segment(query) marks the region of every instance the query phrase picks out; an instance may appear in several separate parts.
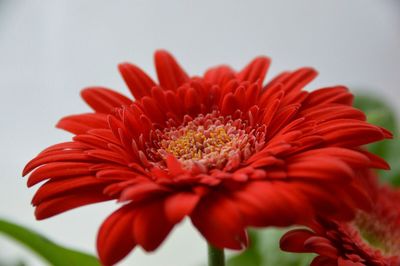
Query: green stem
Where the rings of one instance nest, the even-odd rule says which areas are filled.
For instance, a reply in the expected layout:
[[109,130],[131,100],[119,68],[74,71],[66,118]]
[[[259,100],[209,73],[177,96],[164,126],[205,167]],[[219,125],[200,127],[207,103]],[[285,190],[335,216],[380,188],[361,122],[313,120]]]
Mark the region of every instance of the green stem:
[[208,266],[225,266],[225,256],[224,251],[223,249],[219,249],[215,247],[210,244],[208,244]]

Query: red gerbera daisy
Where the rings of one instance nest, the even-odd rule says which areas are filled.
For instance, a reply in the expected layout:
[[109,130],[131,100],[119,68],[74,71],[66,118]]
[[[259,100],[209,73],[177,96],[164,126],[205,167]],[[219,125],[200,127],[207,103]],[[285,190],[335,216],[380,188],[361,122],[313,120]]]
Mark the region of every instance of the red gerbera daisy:
[[220,66],[209,69],[202,77],[189,77],[169,53],[159,50],[154,56],[159,85],[137,67],[128,63],[120,64],[119,69],[135,101],[109,89],[96,87],[83,90],[82,97],[96,112],[65,117],[56,125],[76,135],[71,141],[49,147],[27,164],[23,175],[33,171],[28,180],[29,187],[47,179],[33,198],[37,219],[43,219],[79,206],[109,200],[116,199],[123,205],[106,220],[100,229],[97,242],[100,260],[106,265],[111,265],[123,258],[138,244],[148,251],[156,249],[175,225],[187,216],[208,242],[219,248],[242,249],[247,241],[245,229],[249,226],[286,226],[306,221],[317,215],[351,219],[355,208],[368,208],[368,198],[361,188],[362,179],[356,177],[359,170],[372,167],[388,167],[383,161],[364,151],[358,147],[390,136],[390,132],[366,123],[364,114],[351,106],[353,97],[344,86],[339,86],[320,89],[310,93],[301,89],[318,74],[310,67],[283,73],[264,86],[262,85],[270,62],[268,58],[258,57],[238,73],[227,66]]
[[293,230],[284,235],[281,240],[281,249],[293,252],[313,252],[318,254],[311,265],[314,266],[400,266],[400,190],[384,186],[377,189],[377,198],[370,212],[360,212],[352,223],[346,223],[326,220],[322,219],[317,223],[311,226],[313,231],[302,229]]

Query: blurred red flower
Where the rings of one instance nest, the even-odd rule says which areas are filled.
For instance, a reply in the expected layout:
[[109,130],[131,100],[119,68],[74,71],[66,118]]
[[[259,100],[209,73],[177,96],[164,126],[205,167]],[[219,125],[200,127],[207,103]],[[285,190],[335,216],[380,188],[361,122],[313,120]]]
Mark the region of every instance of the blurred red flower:
[[335,221],[322,219],[311,226],[312,231],[305,229],[298,229],[290,231],[283,236],[281,240],[281,249],[293,252],[317,253],[318,255],[312,262],[311,266],[400,266],[400,189],[394,189],[387,186],[384,186],[376,189],[376,198],[372,209],[368,212],[360,212],[354,221],[350,223],[339,222]]
[[310,92],[302,90],[317,74],[315,70],[306,68],[280,74],[263,87],[263,81],[270,63],[268,58],[258,57],[238,73],[227,66],[220,66],[209,69],[202,77],[189,77],[170,54],[160,50],[154,55],[159,85],[135,65],[126,63],[119,65],[119,69],[135,101],[107,88],[93,87],[82,90],[82,96],[95,112],[64,117],[57,126],[76,135],[72,141],[50,146],[27,164],[23,175],[32,172],[28,181],[29,187],[47,179],[38,190],[32,201],[36,209],[36,218],[43,219],[80,206],[108,200],[117,199],[123,206],[106,219],[98,234],[98,253],[103,264],[111,265],[123,258],[138,244],[148,251],[152,251],[160,245],[174,226],[187,215],[208,242],[219,248],[240,249],[247,245],[246,226],[286,226],[305,222],[317,214],[338,219],[351,219],[356,208],[368,208],[369,200],[363,189],[363,179],[358,177],[358,171],[372,167],[387,168],[384,161],[360,149],[362,145],[390,137],[386,130],[366,123],[362,112],[351,107],[353,97],[344,86],[329,87]]

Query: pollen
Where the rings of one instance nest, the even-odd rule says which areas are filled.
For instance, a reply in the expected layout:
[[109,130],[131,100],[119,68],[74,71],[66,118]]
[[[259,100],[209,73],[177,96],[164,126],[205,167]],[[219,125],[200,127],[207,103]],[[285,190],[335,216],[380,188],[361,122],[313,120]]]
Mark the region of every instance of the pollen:
[[200,127],[197,131],[192,130],[188,130],[181,136],[175,140],[170,141],[165,149],[169,153],[174,155],[177,157],[185,160],[192,159],[198,160],[203,158],[203,156],[212,153],[221,153],[225,149],[231,146],[232,139],[227,133],[225,129],[221,126],[215,127],[205,130],[204,127]]
[[208,169],[215,168],[233,168],[245,160],[252,154],[262,146],[265,138],[265,128],[256,128],[250,127],[246,121],[229,117],[220,116],[217,112],[213,112],[206,115],[201,114],[194,118],[186,117],[186,122],[177,127],[171,126],[155,133],[159,147],[148,152],[154,158],[159,158],[162,162],[170,155],[175,156],[185,167],[190,168],[195,164],[202,165]]

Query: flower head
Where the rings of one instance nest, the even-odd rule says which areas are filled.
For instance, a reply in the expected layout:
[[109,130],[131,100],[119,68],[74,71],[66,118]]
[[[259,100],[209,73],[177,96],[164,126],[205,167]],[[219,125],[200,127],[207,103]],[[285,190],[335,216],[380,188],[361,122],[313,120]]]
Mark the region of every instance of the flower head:
[[327,266],[325,265],[340,266],[344,265],[355,266],[400,266],[400,190],[384,186],[377,189],[376,193],[377,197],[372,209],[368,212],[360,212],[352,223],[347,223],[321,219],[310,227],[314,230],[298,229],[290,231],[281,238],[281,248],[287,251],[296,252],[313,252],[319,254],[314,260],[311,266]]
[[369,202],[359,172],[372,167],[386,168],[385,162],[363,150],[359,146],[390,137],[390,133],[381,128],[368,124],[363,113],[351,106],[353,97],[344,86],[336,86],[309,92],[302,90],[318,73],[310,67],[282,73],[264,86],[263,81],[270,63],[268,58],[258,57],[238,73],[227,66],[212,67],[201,77],[189,77],[170,54],[159,50],[155,55],[158,84],[136,66],[126,63],[120,65],[119,69],[135,101],[107,88],[97,87],[84,89],[81,95],[95,112],[69,116],[62,119],[57,126],[74,134],[74,140],[49,147],[27,164],[23,174],[32,172],[28,180],[29,187],[47,179],[38,190],[32,201],[36,208],[36,218],[43,219],[83,205],[115,199],[121,203],[121,207],[106,219],[99,232],[97,244],[100,260],[106,265],[113,264],[126,256],[137,244],[150,252],[159,246],[174,226],[185,217],[189,217],[194,225],[211,244],[220,248],[240,249],[247,245],[246,227],[251,226],[286,226],[305,222],[318,215],[343,219],[352,219],[356,208],[369,208]]

